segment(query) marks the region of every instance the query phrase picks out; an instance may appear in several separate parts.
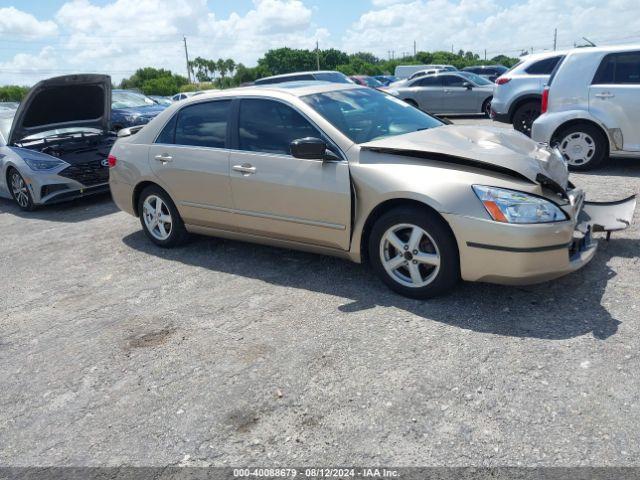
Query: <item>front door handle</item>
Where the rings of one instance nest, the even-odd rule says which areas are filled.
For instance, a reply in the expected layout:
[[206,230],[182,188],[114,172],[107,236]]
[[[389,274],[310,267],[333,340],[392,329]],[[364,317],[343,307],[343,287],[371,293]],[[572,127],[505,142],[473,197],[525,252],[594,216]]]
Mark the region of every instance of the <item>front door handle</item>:
[[256,172],[256,168],[251,165],[252,164],[246,163],[241,164],[243,165],[235,165],[231,168],[235,171],[240,172],[244,175],[248,175],[253,174]]
[[615,97],[615,95],[610,92],[603,92],[595,95],[598,98],[602,99],[606,99]]
[[165,153],[166,154],[160,154],[155,156],[154,159],[157,161],[164,163],[171,162],[172,160],[172,156],[169,155]]

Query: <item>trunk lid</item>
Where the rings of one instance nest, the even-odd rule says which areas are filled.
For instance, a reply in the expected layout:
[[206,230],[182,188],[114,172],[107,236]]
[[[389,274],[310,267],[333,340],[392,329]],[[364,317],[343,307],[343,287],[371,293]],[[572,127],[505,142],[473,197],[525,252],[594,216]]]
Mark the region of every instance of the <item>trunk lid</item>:
[[440,127],[376,140],[360,145],[362,149],[407,156],[429,159],[429,154],[433,155],[433,160],[454,163],[460,163],[480,168],[512,174],[552,188],[556,185],[565,191],[568,183],[568,170],[561,156],[552,149],[541,146],[519,132],[495,127],[482,127],[458,125],[447,125]]
[[27,94],[17,109],[9,135],[8,144],[14,144],[31,135],[52,130],[75,127],[93,128],[105,131],[109,128],[111,105],[111,79],[108,75],[88,74],[76,74],[57,77],[41,81],[34,86]]

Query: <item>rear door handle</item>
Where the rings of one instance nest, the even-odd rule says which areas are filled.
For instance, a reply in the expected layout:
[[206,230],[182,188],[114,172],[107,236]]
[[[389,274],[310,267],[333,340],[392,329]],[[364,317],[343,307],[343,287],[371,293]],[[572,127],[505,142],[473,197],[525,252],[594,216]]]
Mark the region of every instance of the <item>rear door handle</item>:
[[597,98],[606,99],[615,97],[615,95],[609,92],[603,92],[595,95]]
[[159,154],[154,157],[155,160],[164,163],[171,162],[173,157],[167,154]]
[[246,163],[241,164],[243,165],[235,165],[231,168],[235,171],[243,173],[243,175],[248,175],[253,174],[256,172],[256,168],[251,165],[252,164]]

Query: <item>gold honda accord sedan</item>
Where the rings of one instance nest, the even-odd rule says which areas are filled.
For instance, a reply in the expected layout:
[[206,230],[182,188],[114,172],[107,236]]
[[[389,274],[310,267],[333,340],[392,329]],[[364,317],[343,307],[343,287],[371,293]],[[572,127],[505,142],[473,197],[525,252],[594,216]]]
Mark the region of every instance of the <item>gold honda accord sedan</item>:
[[356,85],[319,82],[295,82],[240,88],[196,96],[172,105],[140,130],[123,129],[109,156],[111,192],[118,207],[139,218],[147,238],[163,248],[181,244],[191,232],[345,257],[356,262],[368,261],[385,284],[398,293],[415,298],[427,298],[449,291],[460,279],[508,284],[534,283],[553,279],[584,266],[595,254],[596,242],[591,232],[620,230],[629,225],[635,208],[635,198],[602,204],[586,202],[582,191],[572,185],[560,154],[516,132],[502,129],[449,125],[388,94]]

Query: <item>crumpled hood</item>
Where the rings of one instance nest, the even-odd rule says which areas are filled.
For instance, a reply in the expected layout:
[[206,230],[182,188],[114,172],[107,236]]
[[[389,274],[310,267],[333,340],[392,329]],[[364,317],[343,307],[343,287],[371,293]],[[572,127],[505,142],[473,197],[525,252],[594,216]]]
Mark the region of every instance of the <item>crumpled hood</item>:
[[509,173],[524,177],[534,183],[545,184],[547,178],[565,190],[568,182],[568,170],[560,154],[546,147],[542,147],[524,135],[513,130],[491,127],[484,127],[457,125],[448,125],[439,127],[376,140],[360,145],[362,149],[420,158],[430,158],[429,154],[433,154],[433,160],[455,163]]
[[111,79],[108,75],[90,74],[76,74],[57,77],[41,81],[31,88],[17,109],[7,143],[13,144],[28,136],[47,131],[58,129],[75,127],[96,128],[104,131],[108,130],[110,119],[111,87]]

